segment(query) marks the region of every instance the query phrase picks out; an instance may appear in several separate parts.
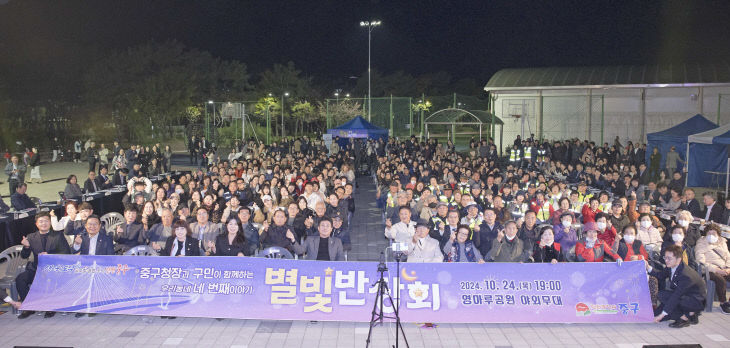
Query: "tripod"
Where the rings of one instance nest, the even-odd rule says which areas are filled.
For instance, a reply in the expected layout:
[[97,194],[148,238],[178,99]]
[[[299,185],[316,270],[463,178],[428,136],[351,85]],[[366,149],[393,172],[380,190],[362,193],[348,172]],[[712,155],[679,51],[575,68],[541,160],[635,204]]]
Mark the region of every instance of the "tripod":
[[[378,286],[378,290],[377,292],[370,322],[368,336],[366,342],[366,347],[369,347],[371,337],[373,328],[378,322],[382,325],[384,318],[395,319],[396,321],[396,334],[394,347],[399,348],[399,330],[402,335],[407,348],[409,345],[399,317],[399,311],[400,297],[397,305],[393,300],[391,293],[385,280],[384,273],[388,271],[385,261],[385,257],[383,252],[381,252],[380,259],[377,270],[380,274],[379,280],[371,286]],[[386,316],[383,312],[383,304],[385,295],[387,296],[394,310],[394,316]],[[396,253],[397,272],[399,271],[400,254]],[[398,282],[395,288],[399,287],[400,279],[399,272],[397,278]]]

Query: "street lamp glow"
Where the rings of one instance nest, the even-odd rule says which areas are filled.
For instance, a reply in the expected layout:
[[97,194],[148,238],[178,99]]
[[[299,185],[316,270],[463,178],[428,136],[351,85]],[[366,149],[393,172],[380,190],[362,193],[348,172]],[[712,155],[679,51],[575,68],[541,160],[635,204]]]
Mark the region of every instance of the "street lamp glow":
[[285,135],[284,116],[284,98],[289,96],[289,92],[285,92],[282,94],[281,105],[281,135],[282,139],[283,139]]
[[350,96],[350,94],[348,93],[345,95],[348,99]]
[[369,21],[361,21],[360,24],[361,27],[367,27],[368,33],[368,121],[371,121],[371,34],[374,27],[381,25],[382,22],[378,20],[371,20]]
[[336,91],[334,94],[335,97],[338,97],[339,95],[338,91],[337,93]]
[[214,103],[211,99],[210,101],[209,99],[208,104],[213,104]]
[[284,95],[286,97],[290,96],[289,95],[289,92],[285,92]]

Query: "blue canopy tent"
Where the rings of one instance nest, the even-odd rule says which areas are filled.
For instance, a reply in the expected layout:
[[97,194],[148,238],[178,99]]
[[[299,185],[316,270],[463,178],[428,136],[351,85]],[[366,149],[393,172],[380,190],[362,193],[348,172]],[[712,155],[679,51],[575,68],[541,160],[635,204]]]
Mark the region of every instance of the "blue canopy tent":
[[694,187],[707,187],[714,183],[716,186],[720,186],[720,180],[724,180],[727,194],[728,184],[728,146],[730,146],[730,123],[723,126],[697,134],[691,135],[688,139],[688,168],[687,185]]
[[[658,132],[646,134],[648,141],[646,155],[646,163],[649,163],[651,154],[655,146],[659,149],[659,153],[662,155],[660,164],[660,168],[665,168],[665,155],[673,145],[682,160],[687,160],[686,149],[689,136],[695,134],[717,128],[716,124],[710,121],[702,115],[698,114],[685,121],[668,129]],[[681,165],[678,169],[682,169]]]
[[331,134],[333,138],[339,137],[338,145],[345,146],[349,143],[349,139],[353,138],[382,139],[387,142],[389,133],[388,129],[381,128],[374,125],[369,122],[362,117],[358,115],[351,120],[335,128],[328,129],[327,134]]

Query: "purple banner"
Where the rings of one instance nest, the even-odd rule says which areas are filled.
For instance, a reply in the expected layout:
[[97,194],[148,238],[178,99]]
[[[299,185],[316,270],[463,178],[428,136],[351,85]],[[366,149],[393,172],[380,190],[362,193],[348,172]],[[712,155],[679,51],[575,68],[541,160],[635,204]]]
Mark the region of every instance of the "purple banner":
[[[23,303],[24,310],[167,316],[255,319],[362,321],[370,321],[377,287],[371,287],[379,278],[376,262],[332,262],[236,257],[164,257],[41,255],[38,270],[29,295]],[[653,318],[646,272],[642,261],[612,263],[513,264],[509,263],[436,263],[400,264],[401,283],[392,296],[400,303],[401,319],[408,322],[475,323],[518,322],[541,323],[568,322],[650,322]],[[389,263],[386,277],[390,286],[396,283],[396,263]],[[387,298],[383,308],[386,314],[394,312]]]
[[333,129],[329,129],[327,133],[327,134],[331,134],[334,137],[339,136],[337,137],[344,138],[367,138],[368,136],[368,131],[366,130],[345,130]]

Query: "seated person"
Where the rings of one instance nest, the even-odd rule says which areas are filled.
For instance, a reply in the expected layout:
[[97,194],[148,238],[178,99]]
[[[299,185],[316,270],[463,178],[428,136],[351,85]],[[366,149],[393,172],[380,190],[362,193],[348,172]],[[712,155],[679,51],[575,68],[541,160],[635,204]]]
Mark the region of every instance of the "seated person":
[[124,217],[125,221],[117,227],[114,235],[114,239],[116,243],[115,249],[123,253],[136,246],[145,243],[142,239],[143,235],[143,225],[136,221],[138,213],[134,205],[129,204],[125,206]]
[[513,221],[508,221],[505,225],[504,230],[498,232],[497,237],[492,242],[492,247],[487,256],[487,260],[498,262],[523,262],[527,260],[529,254],[532,250],[527,251],[521,239],[517,238],[517,224]]
[[[663,255],[665,250],[672,245],[676,245],[680,247],[682,251],[682,255],[681,257],[684,264],[692,266],[696,265],[695,254],[691,252],[691,249],[684,240],[686,231],[684,228],[678,225],[676,225],[671,228],[671,241],[666,243],[666,241],[662,244],[662,248],[659,255]],[[652,257],[650,253],[650,258]]]
[[419,262],[424,263],[443,262],[444,257],[439,247],[439,242],[435,239],[429,236],[429,228],[427,220],[420,220],[416,226],[416,231],[413,237],[408,244],[408,249],[407,253],[408,257],[407,262]]
[[584,228],[585,232],[585,237],[577,242],[575,250],[577,262],[603,262],[606,256],[612,260],[618,261],[622,261],[621,257],[616,254],[606,243],[598,238],[598,231],[595,223],[587,223]]
[[66,186],[64,192],[64,198],[67,200],[80,200],[83,194],[81,189],[77,182],[77,177],[74,175],[69,175],[66,181]]
[[84,183],[84,189],[87,194],[96,192],[101,190],[102,188],[101,183],[97,180],[95,170],[94,172],[93,170],[88,173],[88,177]]
[[317,230],[320,235],[308,236],[305,240],[303,246],[296,241],[294,234],[288,229],[285,236],[291,241],[292,247],[297,254],[305,254],[305,260],[341,261],[344,261],[344,250],[340,239],[336,237],[331,236],[332,228],[332,222],[328,217],[320,218]]
[[554,241],[554,237],[553,228],[550,226],[546,226],[541,229],[539,237],[539,241],[535,243],[532,256],[531,258],[533,262],[542,263],[546,263],[548,262],[553,264],[566,261],[564,254],[561,251],[561,245]]
[[720,227],[714,224],[706,228],[706,236],[698,241],[695,250],[696,259],[698,263],[707,267],[709,272],[710,279],[714,281],[715,285],[716,294],[720,303],[721,310],[725,314],[730,314],[730,302],[727,301],[726,286],[726,281],[730,281],[730,253],[728,250],[726,239],[720,236]]
[[274,246],[284,248],[290,251],[293,251],[292,243],[289,237],[290,228],[286,225],[287,219],[286,212],[282,209],[278,209],[274,211],[273,219],[273,224],[269,225],[268,221],[263,223],[263,230],[259,237],[263,248],[265,249]]
[[14,210],[19,211],[31,208],[35,208],[35,205],[26,193],[27,189],[27,183],[21,183],[17,188],[15,193],[11,194],[11,204]]
[[408,243],[412,238],[415,233],[415,222],[411,220],[411,209],[407,206],[401,206],[398,211],[398,214],[400,221],[392,225],[390,219],[386,220],[385,237],[391,239],[399,243]]
[[467,225],[459,225],[455,233],[451,233],[449,236],[449,240],[444,244],[443,251],[445,255],[446,262],[472,262],[483,263],[485,262],[479,250],[469,238],[471,231]]
[[669,289],[661,290],[658,295],[660,304],[656,309],[654,322],[658,322],[671,319],[676,321],[668,326],[675,328],[683,328],[698,323],[698,316],[704,307],[706,290],[705,283],[696,271],[682,263],[683,249],[677,245],[670,245],[664,252],[664,259],[667,267],[660,271],[654,270],[646,261],[646,268],[650,275],[657,278],[660,283],[670,278]]
[[10,209],[10,208],[3,200],[1,195],[0,198],[0,214],[7,213]]
[[166,241],[165,246],[161,253],[161,256],[200,256],[199,242],[196,238],[192,237],[192,233],[187,223],[181,220],[177,220],[172,227],[174,235],[169,236]]
[[555,241],[559,243],[562,247],[562,252],[567,255],[568,255],[575,246],[577,241],[577,230],[572,226],[574,219],[570,213],[571,212],[564,212],[560,217],[560,223],[553,226]]
[[114,255],[114,249],[113,240],[103,231],[102,231],[100,218],[96,215],[90,215],[85,221],[85,231],[76,235],[73,245],[73,251],[75,254],[86,255]]
[[658,229],[652,225],[652,218],[650,214],[645,213],[640,215],[636,224],[637,232],[637,239],[641,241],[645,247],[648,252],[658,252],[661,247],[662,241],[662,237]]
[[224,225],[224,231],[217,236],[215,242],[209,242],[208,247],[211,251],[210,254],[217,256],[248,256],[249,250],[241,223],[235,216],[230,216]]

